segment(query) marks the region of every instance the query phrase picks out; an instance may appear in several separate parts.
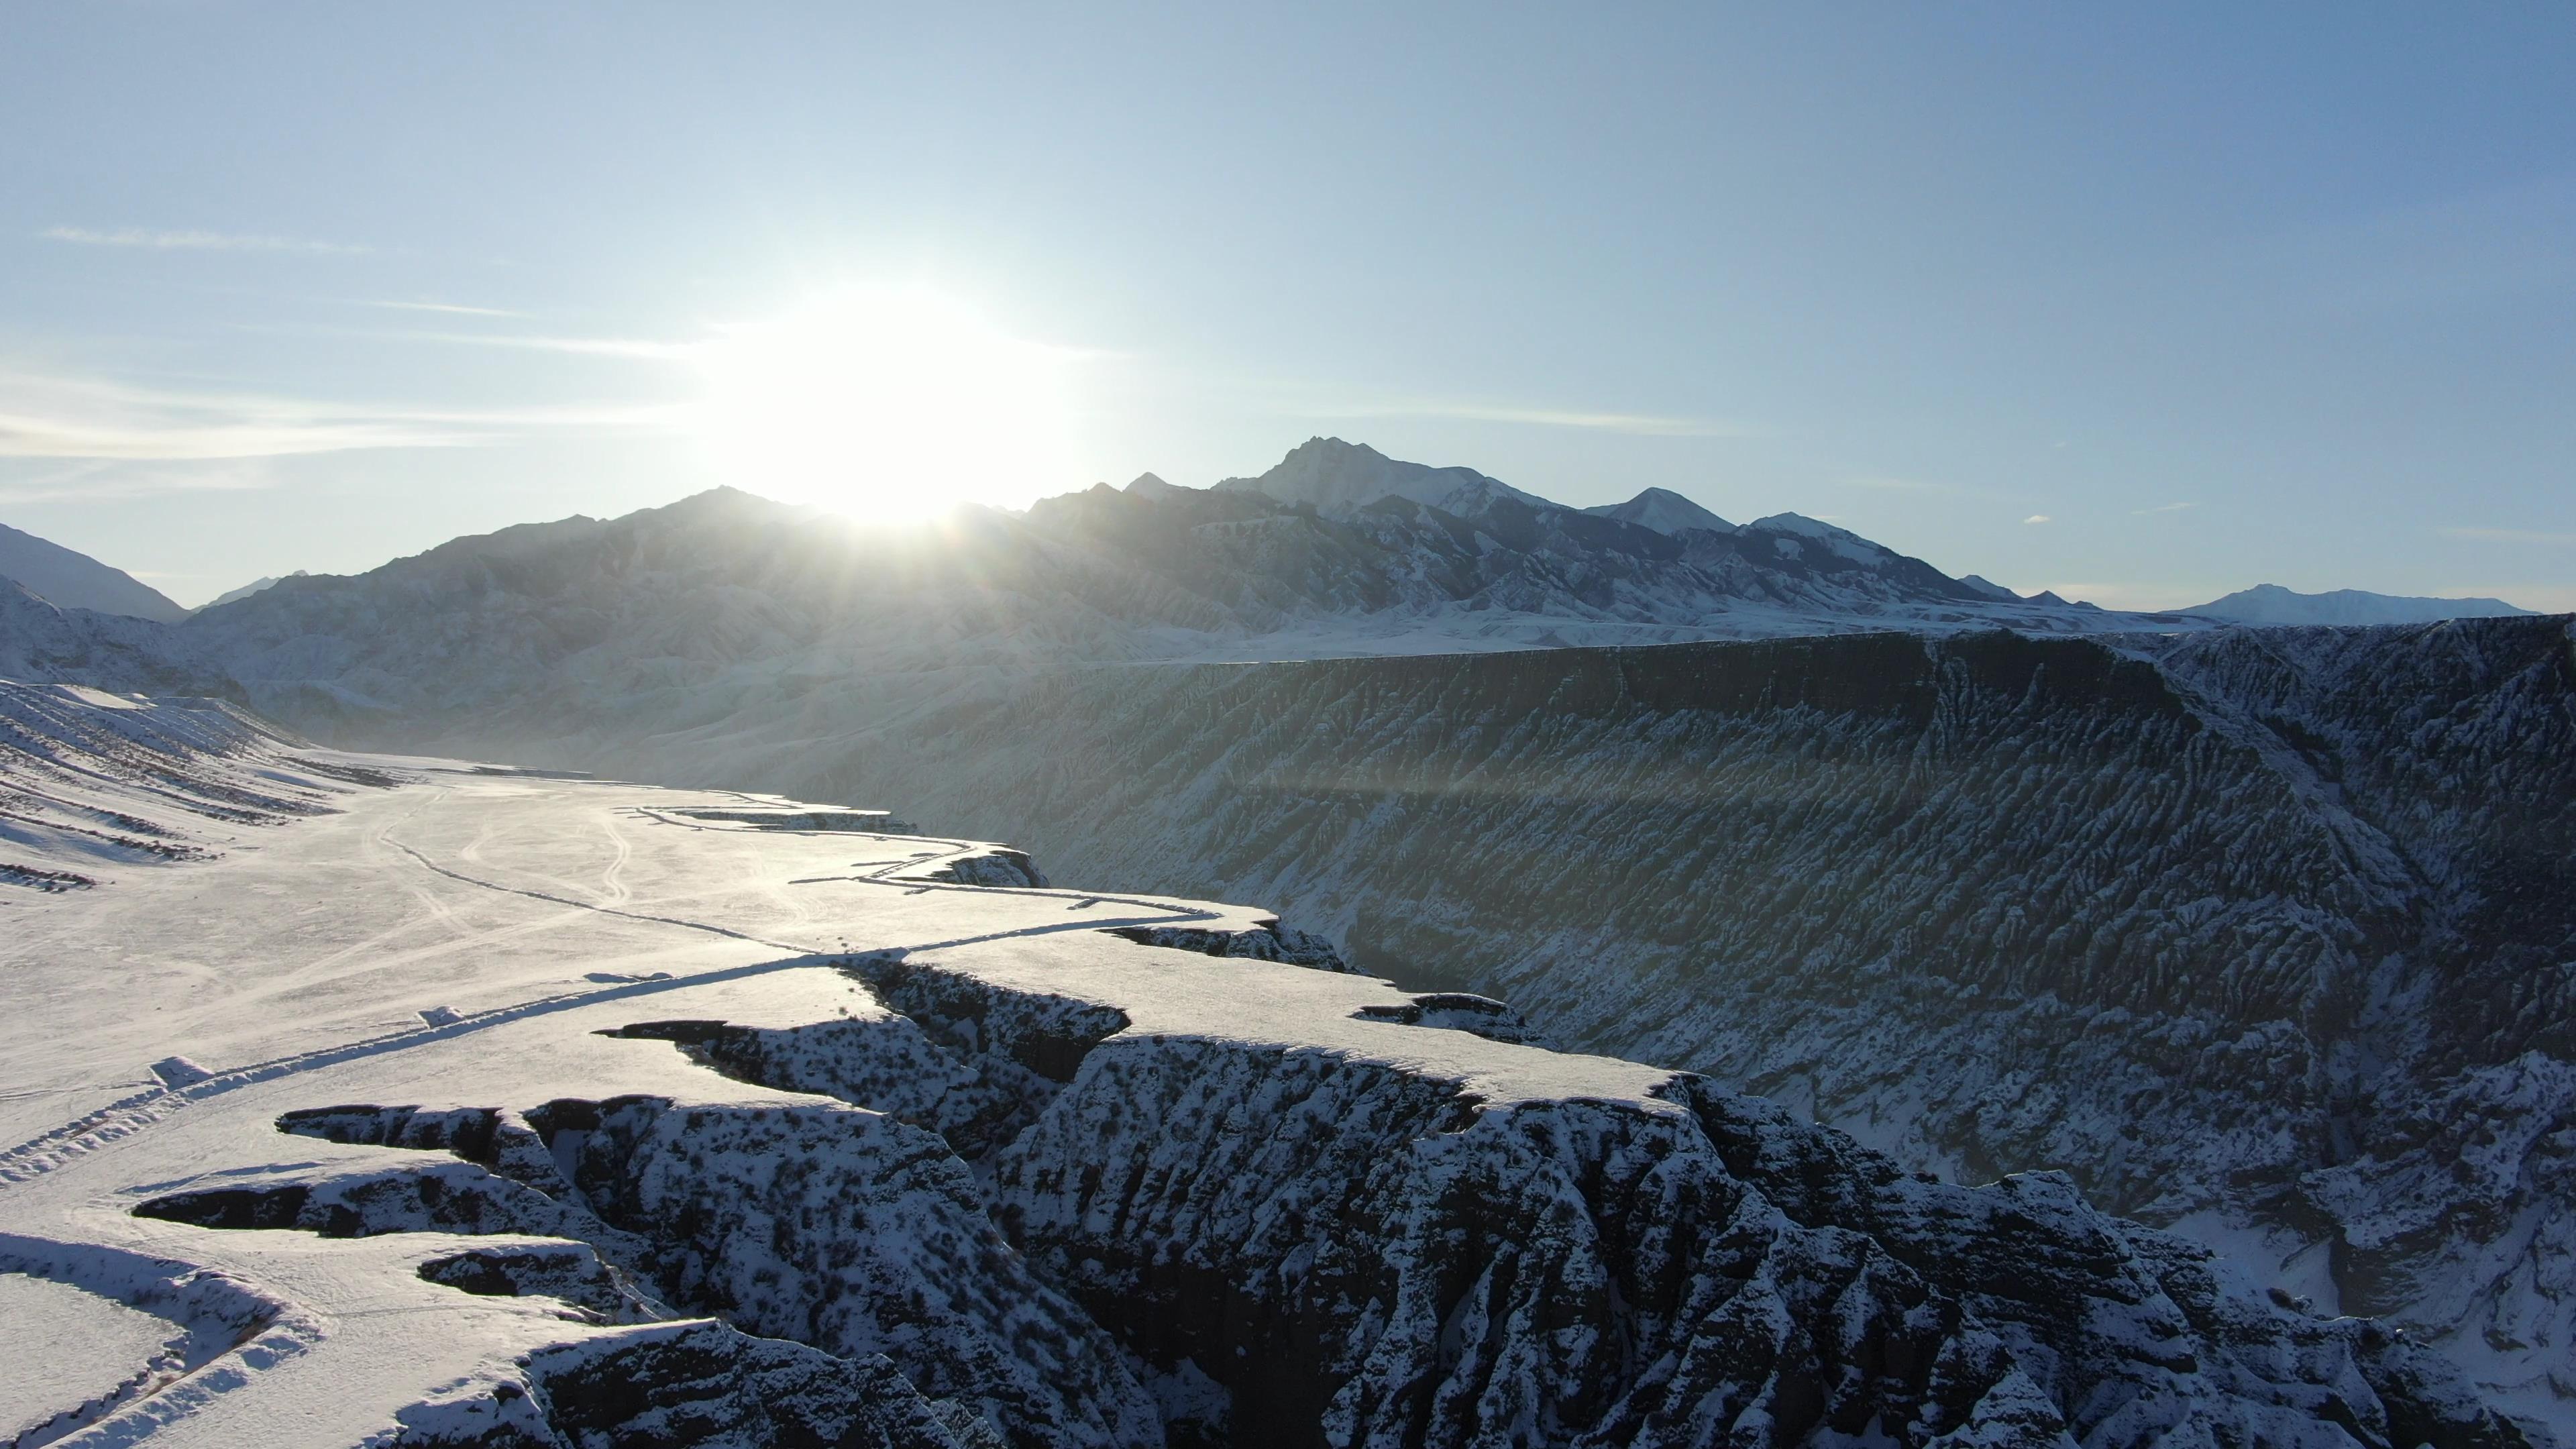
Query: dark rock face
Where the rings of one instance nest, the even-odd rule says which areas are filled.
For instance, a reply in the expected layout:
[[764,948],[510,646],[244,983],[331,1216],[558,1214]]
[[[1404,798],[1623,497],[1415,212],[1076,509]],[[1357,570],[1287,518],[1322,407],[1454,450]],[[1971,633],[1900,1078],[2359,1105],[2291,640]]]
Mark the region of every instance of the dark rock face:
[[1009,850],[993,850],[955,860],[922,878],[958,884],[1005,888],[1014,887],[1045,888],[1049,883],[1027,854]]
[[1149,946],[1184,950],[1212,956],[1284,962],[1329,971],[1348,973],[1353,971],[1327,939],[1307,932],[1285,927],[1273,919],[1254,931],[1229,931],[1182,927],[1140,927],[1115,929],[1110,933]]
[[1056,675],[868,737],[845,759],[770,787],[903,799],[955,828],[1022,840],[1080,878],[1268,903],[1339,936],[1359,969],[1507,998],[1571,1045],[1695,1068],[1851,1127],[1917,1165],[1976,1176],[2055,1167],[2114,1208],[2164,1224],[2229,1220],[2324,1245],[2285,1270],[2290,1291],[2351,1311],[2395,1314],[2539,1405],[2576,1391],[2563,1366],[2576,1334],[2576,1185],[2565,1144],[2576,1123],[2576,675],[2565,619],[2502,619],[2394,629],[2230,631],[2127,646],[1990,636],[1933,641],[1895,636]]
[[603,1444],[651,1449],[732,1449],[736,1446],[775,1446],[779,1449],[1001,1449],[1001,1441],[978,1420],[922,1398],[885,1358],[840,1359],[800,1344],[747,1336],[717,1322],[699,1320],[645,1325],[615,1336],[546,1350],[527,1357],[520,1381],[501,1384],[491,1396],[418,1408],[389,1443],[401,1449],[568,1449]]

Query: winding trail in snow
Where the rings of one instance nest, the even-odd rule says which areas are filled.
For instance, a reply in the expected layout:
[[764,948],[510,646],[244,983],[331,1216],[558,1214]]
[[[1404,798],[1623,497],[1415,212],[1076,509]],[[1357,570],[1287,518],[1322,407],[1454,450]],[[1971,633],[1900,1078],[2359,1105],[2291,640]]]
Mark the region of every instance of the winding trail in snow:
[[[1090,896],[1070,890],[976,886],[869,876],[815,878],[865,884],[1126,904],[1147,909],[1151,914],[1052,922],[907,945],[840,951],[769,939],[712,923],[624,910],[488,880],[441,865],[383,830],[374,838],[439,876],[492,891],[640,922],[711,934],[791,953],[780,959],[560,994],[463,1016],[454,1021],[378,1035],[232,1068],[179,1088],[154,1086],[0,1152],[0,1191],[157,1125],[197,1101],[249,1086],[372,1056],[428,1045],[534,1017],[790,970],[837,967],[856,956],[915,953],[1075,931],[1103,931],[1213,919],[1215,912],[1151,899]],[[934,842],[949,847],[945,855],[962,856],[983,848],[976,842]],[[915,868],[939,861],[942,851],[885,866]]]

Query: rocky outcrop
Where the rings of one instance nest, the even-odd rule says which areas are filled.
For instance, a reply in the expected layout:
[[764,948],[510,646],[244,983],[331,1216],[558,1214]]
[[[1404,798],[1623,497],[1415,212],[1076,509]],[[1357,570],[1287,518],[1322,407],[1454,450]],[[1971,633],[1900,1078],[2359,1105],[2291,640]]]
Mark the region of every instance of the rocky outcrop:
[[[340,1237],[411,1231],[503,1233],[588,1241],[659,1294],[659,1303],[611,1275],[547,1269],[579,1290],[569,1301],[597,1316],[668,1317],[660,1303],[713,1314],[759,1337],[791,1339],[848,1361],[882,1356],[931,1399],[964,1405],[1014,1444],[1140,1445],[1158,1440],[1158,1415],[1114,1346],[1079,1310],[1032,1276],[994,1230],[972,1177],[943,1139],[880,1113],[839,1106],[688,1105],[645,1097],[599,1101],[559,1100],[516,1111],[343,1107],[290,1114],[281,1129],[331,1140],[446,1151],[472,1159],[168,1195],[138,1205],[138,1214],[222,1229],[297,1228]],[[470,1257],[433,1264],[454,1287],[495,1280],[560,1297],[516,1262],[496,1266]]]
[[1212,956],[1275,961],[1337,972],[1353,971],[1327,939],[1305,931],[1284,927],[1275,920],[1262,923],[1258,930],[1237,931],[1182,927],[1137,927],[1116,929],[1110,933],[1143,945],[1190,951]]
[[400,1449],[585,1449],[592,1445],[650,1445],[657,1449],[732,1449],[736,1446],[847,1446],[851,1449],[1002,1449],[1003,1441],[973,1415],[924,1399],[883,1356],[842,1359],[796,1343],[752,1337],[708,1320],[656,1324],[531,1354],[516,1377],[487,1392],[414,1409],[390,1443]]

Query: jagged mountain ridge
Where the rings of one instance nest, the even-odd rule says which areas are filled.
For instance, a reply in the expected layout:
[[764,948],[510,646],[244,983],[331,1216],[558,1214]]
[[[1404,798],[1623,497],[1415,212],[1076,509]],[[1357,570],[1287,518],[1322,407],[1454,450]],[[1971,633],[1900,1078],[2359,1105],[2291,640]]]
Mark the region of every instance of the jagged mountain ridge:
[[200,608],[211,609],[260,592],[279,583],[282,577],[308,577],[309,571],[297,570],[285,576],[263,576],[249,583],[224,592]]
[[579,517],[460,539],[356,577],[293,577],[156,634],[100,624],[86,664],[77,630],[22,606],[7,631],[20,678],[231,691],[272,716],[356,743],[445,748],[666,734],[805,710],[838,693],[845,716],[887,678],[1066,662],[1327,655],[1889,629],[2194,627],[2193,622],[2003,601],[1829,525],[1784,514],[1729,533],[1693,528],[1676,534],[1475,486],[1472,517],[1403,497],[1382,497],[1337,516],[1252,489],[1179,489],[1149,477],[1123,491],[1105,486],[1040,502],[1023,517],[970,508],[923,527],[872,527],[724,489],[609,521]]
[[770,752],[758,778],[811,793],[882,795],[1021,841],[1083,876],[1264,898],[1342,939],[1364,970],[1512,999],[1577,1045],[1693,1068],[1799,1106],[1920,1166],[1968,1175],[2059,1167],[2115,1208],[2222,1242],[2291,1291],[2431,1333],[2532,1413],[2564,1416],[2576,1255],[2576,1066],[2576,654],[2565,618],[2368,630],[2230,631],[2137,643],[1892,636],[1237,667],[1051,672],[865,732],[838,749]]

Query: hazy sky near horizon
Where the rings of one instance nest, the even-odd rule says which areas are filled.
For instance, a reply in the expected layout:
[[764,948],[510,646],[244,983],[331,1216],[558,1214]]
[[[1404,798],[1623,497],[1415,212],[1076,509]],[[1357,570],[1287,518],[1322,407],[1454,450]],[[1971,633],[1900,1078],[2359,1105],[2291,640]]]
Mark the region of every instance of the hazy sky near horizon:
[[[460,534],[577,512],[612,515],[727,482],[764,491],[745,430],[781,431],[853,469],[852,507],[905,492],[915,455],[871,452],[833,386],[885,383],[899,398],[872,426],[947,438],[1002,480],[966,488],[1002,505],[1151,470],[1185,485],[1260,471],[1306,436],[1330,433],[1584,505],[1667,486],[1737,520],[1787,510],[1825,517],[1947,569],[2132,607],[2182,605],[2253,584],[2500,596],[2532,608],[2576,608],[2576,7],[2362,5],[1566,7],[1017,7],[108,3],[11,9],[0,66],[0,520],[96,555],[193,604],[263,573],[357,571]],[[932,297],[921,316],[833,310],[852,293]],[[832,384],[772,386],[810,356]]]

